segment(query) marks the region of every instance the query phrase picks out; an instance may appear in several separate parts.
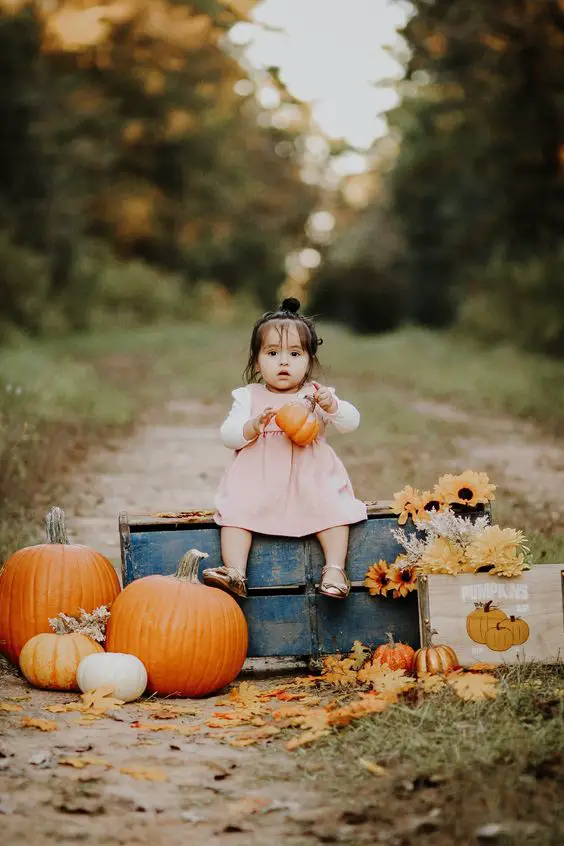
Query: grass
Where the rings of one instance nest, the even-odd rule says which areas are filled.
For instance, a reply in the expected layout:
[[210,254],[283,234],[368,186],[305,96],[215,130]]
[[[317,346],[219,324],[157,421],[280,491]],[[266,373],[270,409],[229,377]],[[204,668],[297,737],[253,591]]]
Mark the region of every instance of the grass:
[[[354,802],[348,817],[362,821],[374,832],[374,842],[420,842],[424,844],[483,843],[474,833],[484,825],[500,826],[494,842],[508,846],[558,846],[564,835],[564,822],[561,812],[562,786],[564,771],[564,668],[529,664],[498,670],[500,690],[496,699],[483,702],[463,702],[449,691],[427,696],[418,705],[396,704],[383,713],[357,721],[297,756],[307,778],[322,782],[342,798],[344,792]],[[412,830],[411,836],[418,839],[397,840],[401,829],[420,825],[421,831]],[[363,762],[381,766],[380,775],[368,773]]]
[[[335,734],[320,753],[332,762],[362,757],[386,767],[400,760],[410,762],[414,775],[419,778],[456,777],[461,770],[476,769],[482,772],[499,764],[514,765],[523,772],[539,765],[560,753],[564,747],[564,667],[527,664],[499,671],[501,692],[494,701],[465,702],[449,692],[427,696],[418,706],[398,705],[371,719],[360,720],[355,726]],[[357,767],[359,783],[364,776]]]

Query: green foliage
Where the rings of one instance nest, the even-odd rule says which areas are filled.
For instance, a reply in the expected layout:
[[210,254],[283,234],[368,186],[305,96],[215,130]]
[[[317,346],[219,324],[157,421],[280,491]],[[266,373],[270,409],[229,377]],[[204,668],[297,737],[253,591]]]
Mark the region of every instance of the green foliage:
[[[406,43],[405,76],[398,86],[399,104],[388,113],[389,128],[398,150],[389,157],[379,156],[381,141],[374,148],[378,189],[370,204],[351,224],[351,214],[343,215],[337,246],[344,244],[355,254],[350,263],[373,263],[375,254],[385,252],[388,287],[405,286],[403,319],[434,328],[449,327],[461,316],[463,326],[481,339],[507,339],[520,346],[564,357],[560,314],[562,310],[561,238],[564,226],[564,4],[546,0],[412,0],[412,13],[401,33]],[[381,284],[371,283],[362,291],[362,313],[377,309],[381,298]],[[330,280],[339,261],[333,248],[327,251],[326,280]],[[390,252],[381,222],[385,214],[391,219],[387,228],[398,232]],[[371,238],[357,238],[369,221]]]
[[[187,293],[205,279],[231,293],[246,291],[271,305],[285,276],[284,257],[296,241],[301,244],[306,220],[317,199],[315,190],[300,180],[298,135],[308,126],[307,108],[294,102],[273,73],[284,106],[294,106],[301,119],[283,130],[257,120],[262,109],[252,93],[241,97],[233,88],[246,72],[219,38],[239,17],[212,0],[192,5],[164,1],[159,7],[159,26],[148,27],[147,16],[132,5],[121,20],[109,25],[104,40],[95,42],[95,26],[76,30],[86,43],[73,45],[54,35],[58,5],[35,16],[29,7],[14,15],[0,14],[0,118],[6,134],[0,170],[0,232],[6,229],[29,265],[32,254],[42,257],[36,287],[24,311],[7,296],[14,284],[0,275],[1,320],[27,331],[81,331],[97,320],[104,306],[129,321],[183,311]],[[21,262],[6,274],[16,278]],[[126,262],[121,276],[115,259]],[[47,299],[47,306],[39,310],[34,303]],[[107,245],[105,253],[91,242]]]
[[564,249],[560,248],[554,252],[526,257],[520,260],[505,251],[494,254],[484,268],[477,268],[471,271],[475,277],[468,280],[470,295],[461,307],[460,324],[463,330],[478,338],[495,343],[503,338],[532,351],[537,350],[551,355],[564,356]]

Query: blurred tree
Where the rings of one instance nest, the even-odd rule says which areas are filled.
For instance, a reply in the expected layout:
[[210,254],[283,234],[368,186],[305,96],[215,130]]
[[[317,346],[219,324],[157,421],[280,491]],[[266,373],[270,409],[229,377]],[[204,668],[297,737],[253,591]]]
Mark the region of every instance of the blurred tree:
[[306,107],[291,98],[275,75],[270,82],[279,91],[280,107],[291,105],[302,116],[296,125],[277,129],[254,95],[264,80],[249,78],[224,39],[225,33],[253,8],[252,0],[200,0],[108,2],[104,5],[64,2],[55,6],[15,4],[12,0],[0,0],[0,73],[0,118],[7,131],[0,168],[0,228],[9,231],[12,243],[48,256],[46,295],[52,304],[58,300],[71,325],[79,329],[88,319],[88,301],[96,298],[96,283],[91,271],[82,278],[80,257],[92,239],[106,241],[122,259],[139,258],[184,277],[187,290],[201,279],[214,280],[231,291],[247,289],[271,304],[284,277],[284,257],[296,238],[300,238],[317,193],[300,180],[297,138],[310,121]]
[[[406,237],[406,263],[417,320],[432,325],[450,322],[460,304],[475,296],[487,297],[495,276],[490,263],[504,276],[498,257],[504,254],[513,266],[521,261],[539,267],[537,259],[554,254],[564,230],[564,182],[562,148],[564,136],[564,4],[550,0],[500,0],[494,4],[483,0],[413,0],[414,14],[402,33],[410,49],[401,105],[389,115],[391,127],[401,135],[402,143],[393,178],[393,205]],[[525,335],[522,321],[527,319],[520,309],[508,309],[514,316],[513,330],[500,313],[499,331],[517,340]],[[540,309],[562,297],[560,292],[543,284],[540,276],[535,284]],[[564,314],[558,340],[552,329],[550,350],[564,352]],[[504,297],[520,296],[519,288],[503,285]],[[500,296],[489,304],[505,310]]]

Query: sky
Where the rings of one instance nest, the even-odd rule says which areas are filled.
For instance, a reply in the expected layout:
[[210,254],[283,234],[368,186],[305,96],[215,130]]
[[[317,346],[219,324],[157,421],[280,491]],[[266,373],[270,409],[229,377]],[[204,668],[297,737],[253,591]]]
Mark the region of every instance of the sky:
[[245,54],[255,67],[278,66],[281,79],[293,95],[312,104],[314,117],[323,132],[333,138],[344,138],[349,144],[365,149],[386,131],[385,121],[378,115],[395,104],[396,98],[393,88],[377,88],[375,83],[393,77],[401,76],[401,66],[383,49],[387,45],[398,47],[401,43],[395,29],[406,21],[406,3],[395,0],[265,0],[254,9],[253,20],[284,31],[275,32],[241,23],[232,30],[232,39],[239,43],[248,43]]

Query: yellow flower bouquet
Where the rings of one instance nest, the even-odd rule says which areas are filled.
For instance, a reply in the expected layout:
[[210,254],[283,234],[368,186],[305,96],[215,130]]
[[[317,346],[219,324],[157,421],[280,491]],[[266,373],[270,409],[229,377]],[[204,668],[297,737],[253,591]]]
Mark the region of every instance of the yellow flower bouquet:
[[[409,486],[394,494],[393,508],[398,515],[399,527],[391,530],[394,537],[404,550],[391,564],[381,560],[372,565],[365,574],[364,584],[372,595],[403,597],[416,588],[417,575],[439,573],[451,575],[482,572],[498,576],[513,577],[530,568],[528,541],[520,530],[492,525],[487,508],[494,499],[496,486],[491,484],[487,474],[468,470],[456,476],[449,474],[443,475],[432,489],[421,491]],[[404,527],[410,518],[416,531],[407,532]]]

